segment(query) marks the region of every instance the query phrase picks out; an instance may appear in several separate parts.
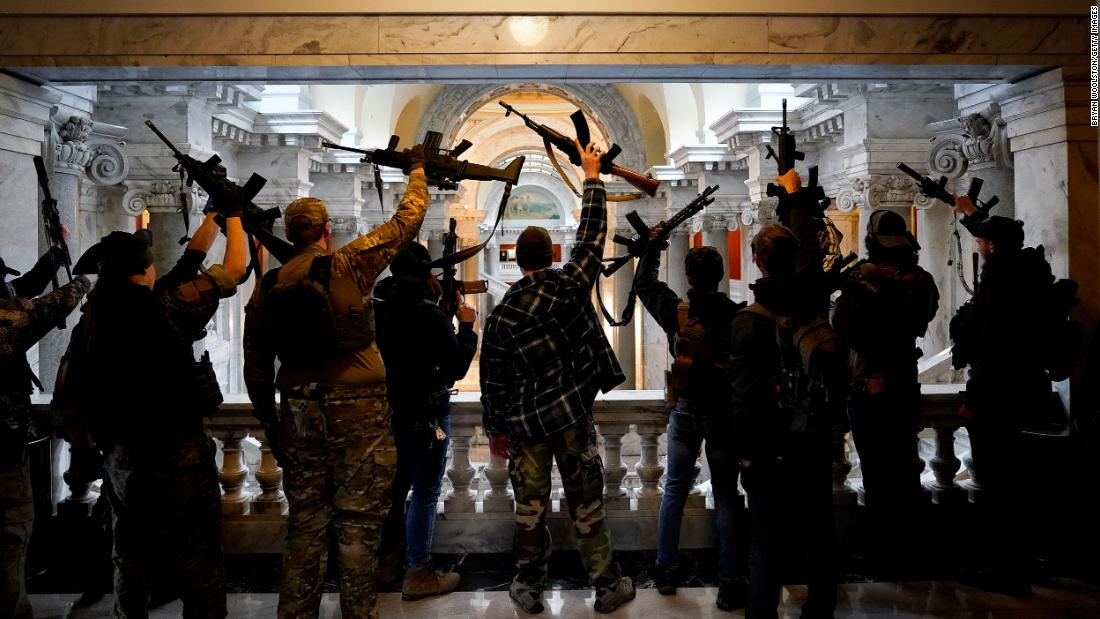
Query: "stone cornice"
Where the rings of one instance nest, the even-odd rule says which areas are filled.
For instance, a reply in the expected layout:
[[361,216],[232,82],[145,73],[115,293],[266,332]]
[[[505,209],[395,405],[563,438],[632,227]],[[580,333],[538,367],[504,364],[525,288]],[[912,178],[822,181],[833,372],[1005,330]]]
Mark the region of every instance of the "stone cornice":
[[300,146],[304,148],[319,149],[321,139],[339,143],[347,127],[327,112],[316,110],[261,113],[256,115],[253,125],[253,132],[259,139],[253,141],[259,145],[271,145]]

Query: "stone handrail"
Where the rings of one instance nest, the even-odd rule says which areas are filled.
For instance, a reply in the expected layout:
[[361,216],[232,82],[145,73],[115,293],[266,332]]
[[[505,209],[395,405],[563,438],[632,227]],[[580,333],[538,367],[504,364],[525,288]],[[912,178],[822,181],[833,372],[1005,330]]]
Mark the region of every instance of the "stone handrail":
[[[609,518],[614,522],[616,544],[624,548],[653,548],[664,468],[660,443],[668,419],[661,390],[623,390],[599,395],[593,412],[600,436],[604,462],[604,496]],[[213,419],[205,425],[219,444],[219,478],[222,486],[227,552],[276,552],[281,550],[287,505],[282,489],[282,470],[266,445],[262,429],[251,413],[252,407],[244,394],[229,394]],[[461,392],[452,397],[451,445],[445,483],[450,489],[443,495],[435,550],[456,552],[505,551],[509,547],[514,506],[506,462],[489,455],[482,438],[478,442],[487,461],[472,461],[473,440],[480,435],[482,409],[477,392]],[[929,429],[933,452],[926,462],[933,476],[925,484],[931,501],[938,503],[961,501],[978,490],[964,444],[957,443],[956,432],[964,423],[958,415],[961,385],[922,385],[921,427]],[[857,479],[849,479],[856,458],[849,436],[836,438],[833,468],[835,504],[850,507],[862,502]],[[699,484],[688,501],[683,531],[683,547],[698,547],[712,544],[707,484]],[[570,538],[565,510],[559,506],[549,518],[557,539]],[[69,496],[57,506],[61,514],[70,500],[88,504],[88,488],[71,486]],[[636,433],[637,460],[630,467],[623,453],[624,437]],[[971,474],[963,486],[954,481],[964,461]],[[35,408],[44,414],[48,409],[48,394],[35,397]],[[555,481],[554,499],[561,503],[560,479]],[[701,454],[698,471],[706,458]],[[56,468],[64,470],[67,459]]]

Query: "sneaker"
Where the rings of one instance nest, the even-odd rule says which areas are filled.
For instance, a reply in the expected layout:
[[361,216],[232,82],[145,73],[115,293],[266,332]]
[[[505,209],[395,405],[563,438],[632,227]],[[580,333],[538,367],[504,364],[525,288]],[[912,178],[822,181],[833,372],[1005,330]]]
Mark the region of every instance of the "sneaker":
[[739,609],[745,608],[747,603],[748,591],[747,583],[739,579],[720,582],[719,588],[716,600],[716,605],[718,609],[728,612]]
[[416,568],[410,568],[406,573],[402,587],[402,599],[406,601],[413,601],[428,597],[446,594],[454,590],[460,582],[460,575],[454,572],[442,572],[435,569],[430,565],[426,565]]
[[630,577],[623,576],[612,582],[610,585],[598,588],[596,592],[596,597],[594,608],[597,612],[604,613],[609,613],[635,598],[636,592]]
[[677,590],[675,569],[657,563],[655,564],[654,579],[656,588],[661,595],[675,595]]
[[529,614],[540,614],[544,609],[543,603],[541,598],[542,592],[541,584],[536,586],[523,583],[517,580],[513,580],[509,590],[509,596],[516,605]]

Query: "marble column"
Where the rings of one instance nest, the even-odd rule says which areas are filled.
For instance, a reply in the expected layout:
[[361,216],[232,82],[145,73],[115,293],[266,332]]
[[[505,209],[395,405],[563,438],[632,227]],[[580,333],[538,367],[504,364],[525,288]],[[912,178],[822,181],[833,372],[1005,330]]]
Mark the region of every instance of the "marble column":
[[690,225],[686,224],[675,229],[670,236],[670,245],[665,257],[668,272],[667,283],[681,298],[685,298],[689,287],[687,281],[684,263],[691,241]]
[[[724,272],[729,270],[724,267],[729,263],[728,232],[729,218],[734,216],[726,213],[714,214],[708,213],[703,220],[703,244],[716,248],[723,258]],[[727,272],[719,285],[719,290],[729,295],[730,284]]]

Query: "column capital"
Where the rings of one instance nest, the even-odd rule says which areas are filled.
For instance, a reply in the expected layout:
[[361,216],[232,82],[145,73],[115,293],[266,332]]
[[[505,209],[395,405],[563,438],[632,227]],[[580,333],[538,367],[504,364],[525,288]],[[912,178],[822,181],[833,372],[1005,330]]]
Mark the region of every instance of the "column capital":
[[118,184],[129,175],[129,160],[123,148],[125,144],[119,137],[126,132],[125,128],[103,123],[98,124],[87,118],[74,115],[64,119],[54,119],[54,131],[51,141],[54,154],[53,169],[58,173],[78,175],[86,174],[96,184],[106,186]]
[[840,188],[835,200],[836,208],[843,212],[850,212],[856,209],[907,208],[915,203],[918,208],[929,208],[935,201],[921,193],[914,181],[907,176],[899,174],[871,174],[850,177],[841,181]]
[[931,173],[957,179],[964,175],[970,167],[977,169],[994,167],[1009,168],[1013,166],[1006,121],[1003,117],[998,103],[991,101],[983,111],[968,114],[952,119],[930,123],[926,125],[935,142],[928,155],[928,167]]
[[[126,190],[123,196],[121,205],[123,210],[127,215],[136,216],[147,210],[151,212],[170,212],[179,211],[179,185],[170,181],[156,180],[130,180],[123,183]],[[187,198],[190,211],[194,213],[194,205],[205,202],[205,193],[199,194],[196,186],[187,190]]]

